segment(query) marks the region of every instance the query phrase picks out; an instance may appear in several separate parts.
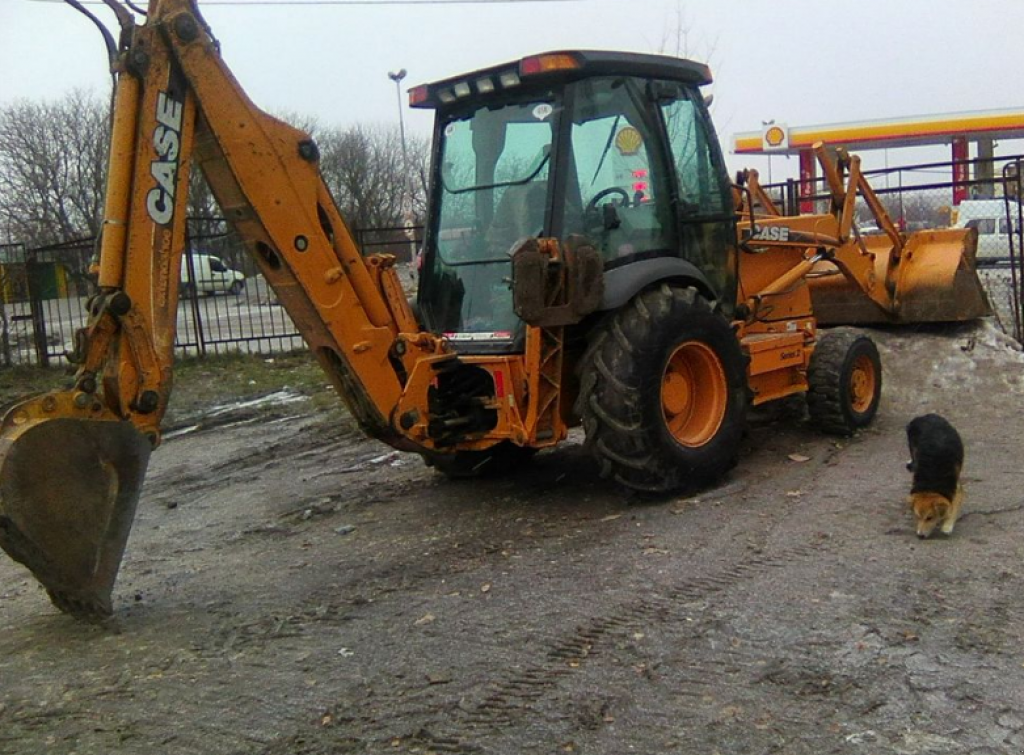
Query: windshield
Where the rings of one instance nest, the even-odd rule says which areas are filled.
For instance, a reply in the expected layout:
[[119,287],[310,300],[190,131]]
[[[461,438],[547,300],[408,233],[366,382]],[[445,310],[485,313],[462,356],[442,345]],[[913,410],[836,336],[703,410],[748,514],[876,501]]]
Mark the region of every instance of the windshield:
[[539,99],[481,108],[447,122],[442,128],[437,196],[438,218],[433,240],[429,280],[428,315],[432,328],[445,332],[486,333],[511,338],[520,323],[512,310],[510,281],[511,271],[509,252],[519,238],[542,235],[545,228],[552,141],[557,119],[554,98]]

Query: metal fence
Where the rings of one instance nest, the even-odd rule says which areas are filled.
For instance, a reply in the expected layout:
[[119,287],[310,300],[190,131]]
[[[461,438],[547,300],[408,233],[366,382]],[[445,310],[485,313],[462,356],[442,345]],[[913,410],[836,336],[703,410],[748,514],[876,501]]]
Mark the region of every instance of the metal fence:
[[[1001,328],[1019,342],[1024,343],[1024,304],[1022,266],[1024,215],[1019,177],[1024,175],[1024,155],[986,160],[932,163],[868,171],[865,175],[893,221],[901,230],[912,231],[954,226],[975,228],[978,232],[977,270],[993,307],[995,317]],[[824,177],[810,182],[793,180],[766,186],[771,197],[786,214],[827,212],[830,196]],[[860,232],[870,234],[880,232],[868,207],[858,198],[856,210]]]
[[[897,226],[907,231],[961,224],[979,229],[978,270],[1003,330],[1024,343],[1024,307],[1022,261],[1024,214],[1019,177],[1024,175],[1024,157],[904,166],[868,172],[866,176]],[[176,347],[179,354],[239,351],[270,353],[303,348],[302,337],[260,274],[241,241],[220,218],[189,218],[189,240],[181,277],[182,294],[177,315]],[[93,285],[88,272],[95,245],[91,238],[31,248],[23,244],[0,245],[0,365],[62,363],[72,349],[75,331],[86,324],[86,302]],[[394,254],[402,261],[411,261],[421,241],[422,228],[394,227],[356,230],[355,237],[363,253],[384,252]],[[793,180],[765,187],[786,214],[827,211],[829,197],[823,179],[804,186]],[[869,209],[859,203],[857,210],[861,233],[877,232]],[[216,282],[205,285],[213,259],[222,270]],[[412,265],[403,265],[404,283],[414,290]]]
[[[175,346],[178,354],[200,355],[228,352],[274,353],[304,348],[303,339],[238,238],[219,218],[189,218],[189,241],[181,272]],[[29,247],[24,244],[0,245],[0,366],[65,364],[74,344],[75,332],[87,323],[86,301],[95,288],[88,270],[95,251],[94,239],[82,239],[41,247]],[[388,252],[408,261],[420,242],[421,228],[381,228],[355,232],[356,239],[364,253]]]

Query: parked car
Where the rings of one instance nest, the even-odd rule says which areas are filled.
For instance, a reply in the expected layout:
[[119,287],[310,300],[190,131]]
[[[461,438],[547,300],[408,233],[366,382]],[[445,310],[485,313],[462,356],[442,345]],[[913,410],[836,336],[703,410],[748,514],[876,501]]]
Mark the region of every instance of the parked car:
[[[955,210],[955,218],[952,228],[976,228],[978,232],[978,259],[993,259],[1008,258],[1010,254],[1010,228],[1016,235],[1020,208],[1019,202],[1015,199],[985,199],[963,200]],[[1014,248],[1019,250],[1021,236],[1017,235],[1014,241]],[[1007,221],[1007,201],[1011,202],[1008,210],[1012,220],[1012,225]]]
[[238,295],[245,289],[245,274],[229,267],[218,257],[210,255],[192,253],[191,258],[192,262],[193,278],[189,277],[189,255],[183,255],[181,265],[180,277],[181,295],[187,296],[193,293],[204,294],[211,294],[222,292]]

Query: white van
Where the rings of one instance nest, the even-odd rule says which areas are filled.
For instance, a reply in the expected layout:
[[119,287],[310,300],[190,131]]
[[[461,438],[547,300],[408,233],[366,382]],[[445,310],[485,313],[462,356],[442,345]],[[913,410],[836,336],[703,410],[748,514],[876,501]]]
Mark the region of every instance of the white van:
[[182,255],[180,275],[180,289],[183,297],[195,292],[199,294],[211,294],[219,292],[224,292],[236,295],[240,294],[245,286],[245,274],[228,267],[220,258],[211,255],[199,254],[191,254],[194,279],[189,278],[188,255]]
[[[978,232],[978,259],[991,259],[1008,258],[1010,254],[1010,228],[1017,229],[1020,205],[1016,199],[993,198],[965,200],[953,209],[955,219],[952,228],[976,228]],[[1021,236],[1017,235],[1014,240],[1014,248],[1018,249]],[[1009,201],[1009,213],[1012,220],[1012,226],[1007,219],[1007,201]]]

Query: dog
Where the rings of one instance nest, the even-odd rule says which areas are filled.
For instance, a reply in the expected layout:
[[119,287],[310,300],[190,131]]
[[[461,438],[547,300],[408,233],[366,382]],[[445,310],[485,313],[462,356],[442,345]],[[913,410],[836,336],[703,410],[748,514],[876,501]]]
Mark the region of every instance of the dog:
[[960,477],[964,459],[964,446],[959,433],[946,419],[936,414],[927,414],[913,418],[906,428],[911,459],[907,467],[913,474],[913,481],[908,503],[915,515],[917,524],[916,531],[918,538],[927,539],[941,522],[940,532],[950,536],[959,515],[964,495]]

